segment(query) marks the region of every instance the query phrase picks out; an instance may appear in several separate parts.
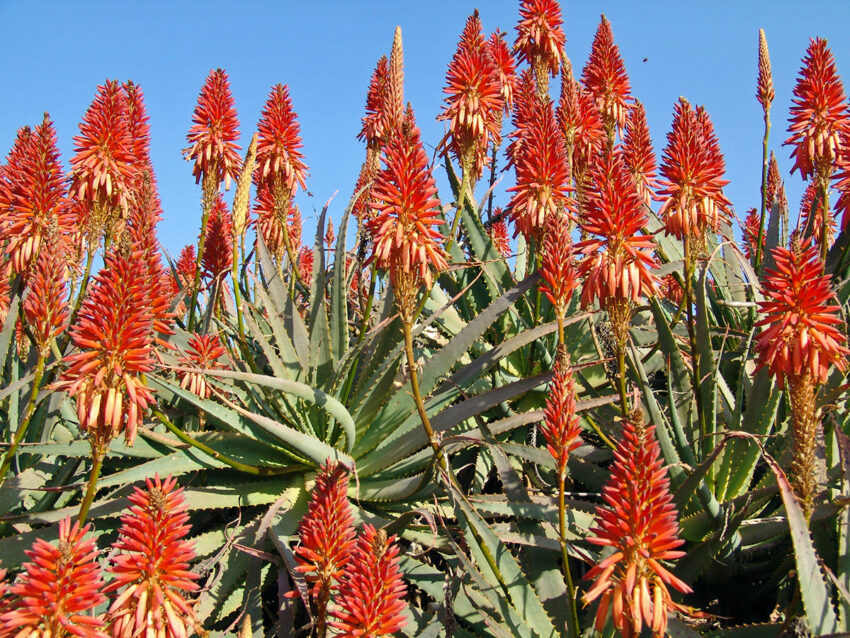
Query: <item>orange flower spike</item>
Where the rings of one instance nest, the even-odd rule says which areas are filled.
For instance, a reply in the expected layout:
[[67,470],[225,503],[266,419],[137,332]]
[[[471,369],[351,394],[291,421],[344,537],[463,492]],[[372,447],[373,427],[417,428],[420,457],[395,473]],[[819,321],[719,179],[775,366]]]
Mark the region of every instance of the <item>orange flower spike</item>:
[[149,118],[146,111],[143,92],[140,86],[128,80],[122,85],[127,101],[127,108],[128,126],[132,143],[134,159],[133,163],[138,167],[140,173],[145,171],[152,172],[152,165],[150,157],[150,131]]
[[759,29],[758,75],[757,80],[757,89],[756,96],[764,111],[768,113],[775,95],[770,59],[766,37],[763,29]]
[[42,124],[26,135],[19,135],[9,156],[10,165],[7,171],[7,195],[0,204],[5,222],[3,231],[8,239],[5,251],[9,258],[13,272],[23,273],[37,257],[43,241],[49,237],[55,238],[57,247],[69,239],[74,229],[75,220],[70,208],[70,203],[66,196],[65,178],[61,165],[53,123],[45,112]]
[[211,210],[207,226],[205,246],[202,262],[202,277],[211,285],[217,278],[226,276],[231,270],[232,262],[232,252],[233,248],[230,211],[219,192]]
[[642,103],[636,100],[629,111],[622,148],[624,163],[634,179],[639,193],[647,206],[651,205],[651,200],[655,198],[654,191],[659,186],[656,177],[656,159],[647,123],[645,110]]
[[582,73],[582,83],[593,96],[612,140],[614,131],[621,131],[625,128],[629,108],[628,104],[632,99],[630,93],[631,87],[620,52],[614,40],[610,23],[603,14],[592,44],[590,55]]
[[[187,350],[178,360],[178,366],[190,368],[198,368],[202,370],[217,370],[226,367],[218,361],[227,354],[217,334],[200,334],[196,332],[188,339]],[[178,375],[181,387],[202,398],[207,399],[211,396],[211,389],[207,383],[205,374],[201,372],[188,372],[180,371]]]
[[510,114],[513,106],[513,99],[514,89],[517,82],[516,69],[516,62],[507,44],[504,39],[504,33],[497,31],[491,35],[486,45],[488,52],[495,62],[498,71],[501,89],[501,95],[504,106],[504,114]]
[[51,340],[63,333],[67,327],[69,320],[67,281],[67,269],[64,256],[52,242],[45,245],[45,249],[40,253],[34,270],[28,283],[29,291],[24,301],[23,308],[27,324],[34,339],[36,348],[42,356],[46,356]]
[[158,476],[146,480],[146,489],[134,488],[134,493],[128,497],[132,507],[121,518],[118,540],[112,544],[117,553],[113,556],[110,570],[114,578],[104,591],[118,593],[112,603],[108,612],[113,638],[133,638],[144,635],[151,635],[163,638],[184,638],[192,634],[199,626],[192,604],[185,597],[185,593],[199,590],[196,582],[198,575],[188,571],[190,562],[195,558],[193,542],[185,539],[191,530],[182,489],[175,489],[176,480],[170,477],[163,481]]
[[650,235],[645,232],[647,217],[643,202],[619,153],[608,153],[591,170],[592,189],[588,194],[580,224],[583,231],[592,237],[576,245],[576,249],[585,255],[579,267],[579,274],[585,278],[580,304],[586,309],[596,298],[602,307],[607,307],[614,299],[635,303],[656,293],[657,278],[651,271],[659,266],[652,254],[654,243]]
[[307,286],[311,285],[314,266],[314,255],[312,249],[306,246],[302,246],[298,252],[297,263],[301,279]]
[[436,227],[446,222],[439,218],[439,203],[436,184],[428,167],[428,159],[422,144],[418,127],[408,122],[407,129],[386,149],[385,166],[377,176],[372,191],[373,217],[368,221],[373,239],[373,256],[378,268],[389,271],[391,280],[395,283],[399,274],[403,272],[416,278],[417,285],[423,283],[430,289],[434,274],[445,270],[448,266],[442,245],[443,237]]
[[567,357],[565,360],[557,359],[553,378],[550,384],[544,412],[544,420],[540,427],[546,441],[548,450],[554,459],[558,473],[565,475],[569,454],[581,445],[580,435],[581,431],[580,420],[576,413],[576,395],[572,368]]
[[389,62],[386,56],[381,56],[373,72],[367,94],[365,114],[362,120],[362,127],[357,139],[366,142],[368,148],[379,149],[388,136],[390,127],[388,110],[389,90]]
[[557,213],[547,217],[545,238],[543,243],[542,260],[540,268],[541,279],[540,288],[555,308],[556,314],[562,320],[566,315],[568,306],[578,283],[578,275],[575,263],[568,219],[565,214]]
[[569,169],[564,142],[555,120],[551,102],[543,103],[538,102],[523,136],[522,151],[516,162],[516,185],[508,189],[513,195],[509,203],[509,211],[516,228],[515,234],[521,232],[528,238],[541,238],[547,217],[559,209],[571,211],[575,206],[567,194],[573,189],[569,184]]
[[76,398],[78,416],[81,430],[88,433],[93,447],[102,448],[123,430],[127,444],[132,444],[143,412],[154,399],[152,392],[144,384],[140,376],[153,370],[152,346],[153,324],[149,304],[148,283],[144,261],[137,255],[124,256],[116,251],[105,255],[104,266],[96,276],[84,300],[71,333],[71,341],[80,350],[66,356],[63,361],[67,366],[56,387],[67,390],[69,395]]
[[127,94],[116,80],[107,80],[105,85],[97,87],[98,92],[79,126],[81,134],[73,138],[76,154],[71,160],[71,196],[80,200],[91,206],[97,204],[107,209],[120,211],[126,216],[134,183],[139,171],[134,143],[129,126]]
[[659,282],[659,289],[662,296],[663,297],[678,307],[683,300],[684,292],[680,284],[672,274],[668,274],[661,278]]
[[509,232],[507,222],[503,217],[502,208],[498,207],[493,210],[493,219],[495,220],[490,223],[489,232],[490,237],[499,253],[504,258],[511,256],[511,249]]
[[595,580],[584,597],[585,605],[600,598],[594,624],[597,631],[602,631],[611,612],[615,626],[625,638],[636,638],[646,626],[657,636],[664,636],[669,612],[674,610],[686,612],[687,608],[672,601],[669,586],[681,593],[690,593],[692,589],[660,563],[681,557],[686,553],[676,549],[685,543],[679,536],[678,516],[653,426],[636,423],[629,419],[624,424],[622,438],[617,447],[609,479],[603,489],[604,506],[598,506],[596,524],[587,540],[594,545],[613,547],[614,552],[591,569],[584,578]]
[[571,152],[571,167],[575,181],[580,184],[591,162],[600,152],[605,134],[600,114],[594,103],[592,95],[575,81],[568,65],[565,64],[562,71],[561,88],[556,115],[559,127],[566,143]]
[[[744,242],[744,253],[747,259],[752,259],[756,253],[760,223],[760,217],[756,208],[750,208],[742,226],[742,231]],[[764,250],[765,238],[763,235],[762,240],[762,248]]]
[[[804,233],[807,228],[811,229],[811,234],[819,246],[822,242],[823,228],[823,202],[820,197],[816,197],[816,190],[814,182],[809,182],[804,192],[800,205],[800,214],[798,226]],[[831,214],[827,214],[827,245],[831,245],[837,229],[837,225],[835,220]],[[815,217],[810,222],[813,212]]]
[[107,600],[102,592],[103,582],[97,560],[98,552],[93,538],[83,539],[91,525],[81,528],[78,521],[72,524],[69,517],[59,522],[59,544],[49,543],[42,539],[36,539],[31,549],[25,552],[31,561],[23,565],[21,574],[9,590],[13,597],[10,609],[0,614],[0,634],[5,636],[67,638],[74,636],[80,638],[107,638],[104,621],[87,613]]
[[804,246],[798,249],[775,248],[772,252],[776,265],[776,270],[767,269],[763,287],[765,300],[759,303],[759,310],[763,317],[756,325],[764,327],[756,344],[759,368],[767,367],[782,389],[789,378],[810,374],[816,384],[824,383],[832,365],[843,371],[846,366],[846,358],[850,351],[844,346],[847,337],[837,326],[841,325],[840,307],[830,286],[830,275],[824,274],[817,247]]
[[672,129],[667,136],[668,141],[660,171],[663,177],[660,181],[661,190],[657,193],[664,202],[659,213],[666,221],[666,231],[682,240],[688,235],[701,239],[707,229],[717,230],[721,221],[728,218],[729,202],[721,191],[728,181],[723,178],[725,163],[711,123],[706,112],[700,107],[695,110],[682,97],[675,107]]
[[532,68],[537,78],[538,87],[548,86],[548,75],[554,77],[560,69],[562,51],[567,40],[562,28],[563,22],[560,6],[556,0],[521,0],[519,11],[520,19],[516,27],[517,37],[514,46],[519,61],[528,63]]
[[337,619],[328,624],[339,630],[338,637],[343,638],[354,638],[364,636],[389,636],[401,630],[407,623],[405,612],[407,604],[404,600],[406,588],[399,569],[399,551],[395,536],[388,537],[383,530],[378,530],[366,523],[362,533],[357,539],[346,567],[332,613]]
[[769,209],[775,204],[779,204],[781,208],[787,208],[787,202],[783,183],[774,151],[771,150],[768,168],[765,198],[766,207]]
[[194,244],[184,246],[180,253],[175,268],[181,289],[191,285],[194,280],[195,275],[197,258]]
[[307,174],[307,167],[303,160],[302,143],[298,121],[292,106],[288,86],[277,84],[272,90],[264,106],[258,128],[259,132],[254,180],[256,185],[274,188],[277,179],[287,191],[290,198],[294,196],[299,186],[306,190],[305,178]]
[[474,182],[480,177],[487,162],[487,149],[490,143],[498,143],[501,138],[501,113],[504,107],[499,70],[493,57],[487,52],[477,11],[468,18],[457,49],[448,67],[444,91],[446,95],[443,113],[437,119],[449,121],[449,132],[446,139],[446,150],[450,150],[464,171],[470,171]]
[[791,172],[799,170],[802,178],[806,179],[817,173],[823,173],[828,177],[832,172],[832,165],[843,145],[843,138],[850,133],[850,123],[843,84],[837,71],[834,58],[824,39],[811,39],[793,94],[789,131],[791,135],[784,144],[794,146],[791,156],[795,162]]
[[[238,177],[241,165],[240,148],[235,142],[239,137],[239,124],[227,74],[222,68],[210,71],[201,90],[193,116],[193,124],[190,128],[186,138],[190,146],[183,151],[184,157],[193,163],[193,174],[198,184],[208,176],[217,185],[223,181],[227,190],[230,186],[230,182]],[[258,156],[257,165],[261,165]]]
[[534,84],[533,73],[530,69],[525,69],[521,73],[515,86],[513,110],[511,120],[514,130],[508,135],[512,140],[506,149],[507,162],[505,169],[515,166],[523,151],[523,142],[526,130],[536,108],[538,99]]

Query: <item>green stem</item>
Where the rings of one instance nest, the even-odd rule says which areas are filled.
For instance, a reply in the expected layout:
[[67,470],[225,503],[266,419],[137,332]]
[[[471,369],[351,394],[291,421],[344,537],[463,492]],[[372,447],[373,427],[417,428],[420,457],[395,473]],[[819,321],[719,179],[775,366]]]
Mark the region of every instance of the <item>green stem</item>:
[[211,179],[205,177],[203,187],[203,205],[201,229],[196,260],[196,266],[192,289],[192,294],[188,310],[189,315],[188,324],[188,331],[192,332],[195,325],[195,310],[198,299],[198,295],[200,286],[202,261],[205,249],[206,232],[209,218],[215,199],[215,193],[212,186],[214,183],[216,191],[219,185]]
[[83,276],[80,283],[80,289],[74,304],[73,312],[71,316],[70,325],[74,325],[78,313],[87,289],[87,287],[93,264],[94,255],[94,251],[90,249],[87,253],[86,265]]
[[232,271],[231,273],[234,290],[234,300],[236,309],[238,325],[238,329],[240,340],[244,345],[245,337],[241,303],[240,283],[238,273],[238,240],[234,238],[233,250]]
[[616,352],[617,356],[618,374],[618,390],[622,415],[624,419],[628,418],[629,409],[628,408],[628,402],[626,386],[625,353],[625,344],[617,344]]
[[765,109],[764,116],[763,156],[762,169],[761,194],[761,200],[759,230],[755,252],[755,272],[758,277],[761,264],[762,256],[762,245],[764,237],[765,223],[767,202],[766,198],[768,166],[768,143],[770,130],[771,126],[769,114],[769,109]]
[[81,525],[84,524],[97,490],[97,485],[105,456],[105,445],[103,450],[92,450],[92,457],[93,461],[89,480],[87,490],[81,505],[78,520]]
[[409,321],[402,320],[404,339],[412,392],[413,396],[421,421],[429,442],[443,469],[448,473],[448,466],[426,411],[420,390],[417,369],[413,350],[412,333]]
[[[711,450],[711,442],[707,440],[707,433],[701,388],[700,354],[697,344],[695,325],[694,308],[695,298],[693,289],[694,261],[691,251],[690,236],[686,235],[684,242],[685,262],[684,296],[687,314],[687,326],[692,362],[692,389],[695,399],[701,444],[698,448],[703,452]],[[701,459],[705,454],[700,454]]]
[[822,210],[821,229],[821,255],[825,267],[828,251],[828,242],[829,198],[829,178],[820,180],[821,199],[822,203],[821,212]]
[[460,219],[462,215],[462,211],[466,201],[466,191],[468,187],[469,177],[469,170],[464,167],[461,183],[459,189],[457,207],[456,213],[452,225],[445,248],[446,253],[449,253],[456,242],[456,236],[458,231]]
[[559,517],[559,535],[562,557],[562,568],[570,606],[571,625],[569,634],[571,638],[579,637],[579,623],[575,588],[569,564],[569,557],[567,548],[566,529],[566,514],[565,491],[566,467],[559,472],[559,495],[558,499]]
[[7,450],[0,467],[0,484],[4,483],[6,475],[10,468],[18,448],[25,435],[35,410],[35,405],[38,392],[43,374],[46,357],[41,353],[38,359],[33,381],[33,385],[28,403],[24,413],[24,417],[17,429],[11,447]]

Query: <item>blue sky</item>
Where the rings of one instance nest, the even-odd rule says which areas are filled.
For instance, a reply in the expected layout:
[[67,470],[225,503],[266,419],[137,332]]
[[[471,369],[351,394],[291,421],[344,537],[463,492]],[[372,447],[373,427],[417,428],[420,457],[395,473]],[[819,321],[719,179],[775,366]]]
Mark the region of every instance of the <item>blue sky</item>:
[[[288,84],[301,125],[312,199],[303,193],[297,198],[309,226],[325,200],[339,190],[329,212],[336,223],[352,191],[365,151],[357,139],[369,78],[379,55],[388,54],[396,24],[403,29],[406,75],[405,98],[413,103],[426,145],[434,146],[443,135],[444,123],[434,121],[440,111],[445,72],[466,18],[477,5],[486,31],[502,28],[514,40],[518,1],[414,0],[348,0],[299,2],[16,2],[0,0],[0,40],[5,45],[0,70],[5,85],[0,92],[0,152],[5,157],[18,127],[40,123],[42,112],[48,111],[56,124],[64,164],[71,158],[77,125],[101,83],[107,78],[131,79],[144,89],[152,126],[152,155],[165,211],[159,238],[172,254],[197,237],[200,192],[181,153],[199,90],[210,68],[222,67],[229,73],[240,119],[243,147],[251,136],[270,88],[277,82]],[[790,148],[784,146],[791,93],[810,36],[827,37],[841,72],[850,73],[850,2],[805,3],[776,1],[736,2],[562,2],[568,54],[577,70],[584,65],[602,11],[610,20],[637,98],[644,102],[659,159],[675,102],[680,95],[706,106],[713,119],[727,162],[728,195],[740,216],[759,200],[762,124],[761,109],[754,97],[758,27],[766,29],[776,85],[771,143],[779,158],[793,213],[803,189],[798,174],[790,176]]]

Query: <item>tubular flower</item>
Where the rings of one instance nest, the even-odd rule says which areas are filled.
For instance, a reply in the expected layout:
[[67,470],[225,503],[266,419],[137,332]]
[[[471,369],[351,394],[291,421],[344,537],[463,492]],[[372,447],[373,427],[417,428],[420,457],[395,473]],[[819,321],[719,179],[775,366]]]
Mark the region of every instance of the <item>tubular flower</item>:
[[202,372],[179,372],[180,386],[198,396],[205,399],[209,398],[211,394],[211,389],[207,383],[206,376],[203,371],[221,369],[225,367],[219,361],[226,353],[218,335],[194,333],[189,339],[187,351],[177,360],[181,367],[198,368]]
[[32,561],[23,565],[21,574],[9,590],[13,597],[11,609],[0,614],[0,634],[23,638],[65,638],[71,636],[82,638],[108,638],[102,630],[105,621],[88,613],[107,599],[102,592],[103,582],[97,560],[97,549],[93,539],[83,539],[91,525],[81,528],[79,522],[72,524],[69,517],[59,522],[59,544],[51,544],[42,539],[36,539],[31,549],[25,552]]
[[197,261],[194,244],[184,246],[180,253],[175,268],[179,282],[181,288],[185,288],[191,285],[194,280]]
[[69,320],[67,282],[67,269],[63,254],[55,246],[48,243],[39,255],[35,268],[28,283],[29,291],[23,303],[24,315],[38,351],[43,357],[47,354],[51,340],[64,332]]
[[76,155],[71,160],[71,196],[84,204],[88,217],[85,231],[90,243],[96,242],[105,229],[110,240],[117,230],[118,219],[126,219],[134,184],[138,174],[134,144],[129,125],[127,96],[121,85],[115,80],[107,80],[105,85],[98,86],[98,92],[79,126],[81,135],[74,137]]
[[654,196],[654,190],[659,186],[656,178],[656,161],[646,117],[645,110],[641,102],[635,100],[629,112],[622,149],[623,158],[626,167],[633,177],[638,191],[646,205],[649,206]]
[[628,102],[632,99],[630,93],[630,84],[620,52],[614,40],[610,23],[603,14],[592,44],[590,55],[582,73],[582,83],[593,96],[604,121],[609,137],[613,142],[614,130],[620,131],[625,128],[629,109]]
[[232,253],[233,245],[232,241],[231,218],[230,212],[220,193],[218,193],[214,204],[211,210],[206,230],[205,248],[202,260],[202,276],[210,286],[218,278],[222,278],[230,271],[232,264]]
[[[742,226],[742,230],[744,242],[744,253],[747,259],[752,259],[755,255],[757,251],[760,227],[760,216],[756,208],[750,208]],[[761,237],[761,248],[764,249],[765,237]]]
[[613,548],[614,552],[591,569],[584,578],[596,580],[584,597],[585,604],[600,598],[595,620],[595,629],[600,632],[604,627],[610,610],[616,627],[625,638],[639,637],[644,626],[652,630],[654,636],[664,636],[669,611],[687,612],[687,608],[672,601],[668,586],[682,593],[691,593],[691,588],[671,573],[661,562],[681,557],[686,553],[675,549],[685,543],[678,535],[678,517],[653,426],[635,422],[643,415],[625,421],[622,438],[617,447],[610,477],[603,489],[604,506],[597,507],[597,526],[591,529],[590,543]]
[[507,162],[505,169],[514,166],[523,153],[523,142],[528,125],[532,118],[538,102],[538,97],[534,86],[533,75],[531,69],[524,69],[516,83],[513,110],[511,120],[514,130],[508,135],[512,140],[506,149]]
[[721,222],[727,220],[729,204],[721,189],[729,182],[723,179],[725,163],[708,116],[700,106],[695,111],[683,97],[675,106],[672,130],[667,136],[668,144],[665,149],[661,173],[663,178],[660,182],[662,189],[658,194],[664,202],[659,213],[666,221],[666,233],[674,235],[683,241],[688,237],[695,239],[701,248],[706,229],[718,230]]
[[563,21],[560,7],[557,0],[521,0],[519,11],[520,19],[516,27],[517,35],[513,50],[517,52],[519,61],[527,62],[533,70],[536,77],[538,92],[542,99],[548,92],[548,81],[550,74],[553,78],[559,71],[561,60],[561,52],[566,42],[566,38],[562,28]]
[[373,170],[378,170],[380,149],[388,138],[391,128],[390,122],[391,118],[388,112],[389,88],[390,79],[389,72],[389,63],[386,56],[381,56],[372,75],[366,98],[365,114],[362,120],[362,126],[358,139],[366,142],[369,158],[368,163]]
[[513,94],[517,79],[515,67],[516,63],[504,38],[504,33],[496,30],[491,36],[487,42],[487,51],[495,62],[499,77],[501,90],[501,95],[504,107],[504,113],[509,115],[513,106]]
[[651,271],[658,266],[652,252],[654,245],[651,237],[645,233],[647,218],[643,202],[639,195],[620,155],[616,153],[607,153],[605,157],[591,168],[592,190],[588,193],[580,223],[583,232],[595,236],[577,244],[575,248],[585,256],[579,266],[579,274],[585,278],[580,302],[584,309],[596,300],[607,311],[619,345],[624,347],[627,338],[632,306],[642,298],[655,294],[657,279]]
[[763,288],[765,300],[758,304],[763,317],[757,325],[766,326],[758,339],[759,367],[767,367],[776,378],[780,387],[784,387],[787,378],[810,374],[815,383],[824,383],[832,364],[844,371],[846,355],[850,353],[844,346],[847,337],[836,326],[841,325],[840,308],[835,302],[836,298],[830,287],[830,276],[824,272],[815,247],[797,247],[790,249],[779,247],[772,250],[776,265],[776,270],[767,270]]
[[377,176],[372,192],[373,204],[373,216],[369,221],[373,244],[373,258],[379,268],[389,271],[394,286],[399,290],[403,278],[411,296],[423,284],[430,289],[432,281],[432,271],[438,273],[448,267],[442,245],[443,237],[436,227],[445,222],[439,218],[439,202],[436,198],[437,187],[428,167],[428,159],[421,142],[419,129],[413,124],[406,124],[410,127],[386,150],[385,167]]
[[194,162],[193,171],[197,183],[209,178],[217,186],[224,180],[226,190],[229,189],[231,180],[237,178],[241,166],[240,147],[235,143],[239,136],[237,115],[226,72],[220,68],[210,72],[201,90],[187,137],[190,146],[182,151],[187,160]]
[[312,279],[314,264],[314,255],[312,250],[306,246],[302,246],[299,251],[297,258],[299,273],[302,281],[309,286]]
[[540,270],[541,277],[540,288],[555,308],[556,316],[562,321],[566,315],[568,306],[578,283],[578,276],[574,262],[573,247],[570,235],[569,223],[566,215],[562,213],[556,213],[547,218],[547,227],[543,244],[542,259]]
[[791,466],[794,488],[801,500],[804,513],[808,520],[813,509],[817,487],[816,436],[819,419],[816,406],[817,387],[825,382],[832,365],[843,371],[846,367],[846,357],[850,352],[844,345],[847,336],[838,327],[841,323],[840,308],[830,287],[830,277],[825,273],[817,248],[799,244],[799,236],[794,236],[790,250],[780,246],[772,251],[777,270],[767,270],[763,288],[765,300],[758,304],[763,317],[756,325],[764,327],[756,343],[759,369],[766,367],[776,379],[780,388],[788,387],[791,402],[793,449]]
[[339,630],[338,637],[343,638],[352,638],[364,636],[386,636],[396,633],[406,625],[405,610],[407,606],[404,600],[406,587],[402,579],[398,564],[399,549],[395,542],[395,536],[388,537],[383,530],[378,530],[366,523],[353,548],[341,582],[332,613],[337,619],[328,624]]
[[263,109],[258,127],[259,132],[256,161],[255,182],[257,186],[266,186],[272,189],[283,188],[287,196],[291,198],[295,195],[298,186],[306,190],[305,179],[307,167],[303,160],[302,145],[299,125],[290,99],[288,86],[277,84],[272,89]]
[[603,124],[591,94],[586,90],[573,78],[570,66],[565,63],[562,69],[561,88],[558,106],[556,110],[557,121],[570,155],[570,162],[573,178],[578,188],[582,185],[590,163],[596,158],[601,150],[604,137]]
[[355,537],[351,508],[347,496],[349,478],[348,471],[342,464],[328,460],[318,473],[307,512],[299,525],[298,534],[300,541],[295,553],[298,564],[296,570],[304,574],[308,583],[312,585],[310,591],[312,599],[316,603],[320,623],[324,623],[331,591],[336,587],[351,556]]
[[43,241],[50,236],[56,238],[58,245],[68,240],[74,229],[74,220],[66,194],[65,179],[61,166],[55,130],[49,116],[45,112],[42,124],[26,134],[19,133],[9,157],[9,164],[4,172],[7,180],[7,197],[0,197],[0,212],[4,220],[0,238],[5,234],[9,241],[5,248],[14,273],[23,273],[38,255]]
[[500,140],[501,113],[504,107],[499,71],[493,57],[488,53],[482,33],[480,20],[477,11],[468,18],[457,49],[448,67],[444,92],[447,96],[443,112],[438,119],[449,120],[449,132],[446,139],[446,148],[452,152],[464,171],[469,172],[473,182],[479,178],[487,161],[487,150],[490,143],[498,144]]
[[493,220],[490,225],[489,232],[490,237],[499,253],[504,259],[511,255],[511,249],[510,240],[507,222],[503,217],[502,208],[496,208],[493,212]]
[[158,475],[146,481],[146,489],[135,488],[129,499],[132,505],[122,517],[118,540],[112,546],[119,553],[113,557],[110,569],[114,577],[106,592],[119,592],[109,609],[112,638],[133,638],[144,635],[166,638],[184,638],[192,634],[199,626],[191,603],[186,600],[184,592],[195,592],[199,587],[194,581],[199,577],[188,570],[189,564],[195,557],[193,542],[184,539],[191,530],[182,489],[175,489],[176,480],[171,477],[162,482]]
[[132,144],[134,159],[133,163],[138,167],[140,173],[146,171],[152,173],[152,163],[150,157],[150,131],[149,120],[144,102],[144,97],[141,87],[130,80],[122,84],[126,97],[128,124]]
[[775,95],[770,59],[766,37],[763,29],[759,29],[758,75],[756,96],[766,114],[769,111]]
[[[801,201],[800,207],[799,228],[804,232],[809,229],[817,244],[821,245],[823,241],[824,219],[823,214],[824,210],[822,199],[817,196],[817,191],[814,182],[810,182],[807,186]],[[837,228],[836,222],[832,215],[828,212],[826,217],[827,245],[831,245]]]
[[87,294],[71,332],[71,341],[81,351],[65,356],[64,363],[68,366],[57,386],[76,398],[80,430],[87,432],[94,451],[103,451],[110,441],[123,430],[127,444],[132,444],[143,412],[154,399],[151,391],[145,385],[140,375],[153,370],[152,348],[153,326],[149,304],[148,283],[144,261],[137,255],[124,255],[113,251],[104,258],[104,266],[94,279],[94,283]]
[[540,428],[546,441],[548,450],[555,461],[556,467],[560,475],[565,475],[569,454],[581,445],[580,435],[581,431],[580,420],[576,413],[576,395],[572,368],[567,355],[564,359],[557,359],[553,378],[550,385],[544,412],[544,420]]
[[507,190],[514,193],[509,203],[509,210],[516,227],[515,234],[521,232],[528,238],[541,238],[547,217],[559,209],[572,210],[574,204],[567,194],[571,189],[569,182],[569,170],[564,142],[555,120],[551,102],[538,103],[532,114],[532,118],[524,132],[522,151],[516,162],[516,185]]
[[836,68],[834,58],[824,39],[816,38],[810,42],[793,94],[789,132],[791,136],[784,143],[794,146],[791,156],[796,161],[791,171],[799,170],[803,180],[815,174],[830,176],[832,165],[843,144],[843,137],[850,133],[850,119],[848,115],[844,88]]

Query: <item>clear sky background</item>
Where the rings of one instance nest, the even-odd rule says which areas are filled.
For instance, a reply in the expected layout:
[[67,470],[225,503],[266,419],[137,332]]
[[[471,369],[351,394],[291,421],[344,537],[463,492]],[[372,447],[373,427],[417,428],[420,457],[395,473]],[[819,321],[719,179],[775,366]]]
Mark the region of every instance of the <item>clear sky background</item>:
[[[197,237],[200,215],[200,192],[181,153],[199,91],[210,68],[223,67],[230,76],[241,126],[243,149],[253,132],[271,87],[278,82],[288,84],[300,122],[309,174],[307,185],[314,198],[300,193],[297,199],[310,229],[324,201],[339,190],[329,212],[337,223],[351,193],[366,151],[357,138],[369,79],[378,57],[389,53],[395,25],[402,26],[405,58],[405,98],[413,104],[426,145],[433,147],[443,135],[444,123],[434,120],[440,111],[446,69],[467,16],[478,6],[485,30],[503,29],[514,40],[518,0],[361,0],[286,1],[32,2],[0,0],[0,78],[0,154],[6,156],[18,127],[38,124],[47,110],[56,124],[63,161],[67,168],[79,122],[95,94],[95,88],[107,78],[130,79],[143,87],[151,122],[153,160],[165,213],[159,238],[172,255]],[[792,91],[810,36],[827,37],[841,73],[850,73],[850,2],[734,1],[623,1],[609,2],[562,2],[568,53],[577,72],[583,67],[602,11],[609,18],[636,96],[644,103],[659,160],[678,96],[708,107],[727,161],[728,195],[740,216],[758,201],[761,170],[762,114],[755,97],[758,28],[766,29],[776,86],[771,141],[783,172],[793,215],[803,190],[799,175],[790,176],[790,148],[783,146]],[[441,188],[443,201],[451,200],[450,192]]]

